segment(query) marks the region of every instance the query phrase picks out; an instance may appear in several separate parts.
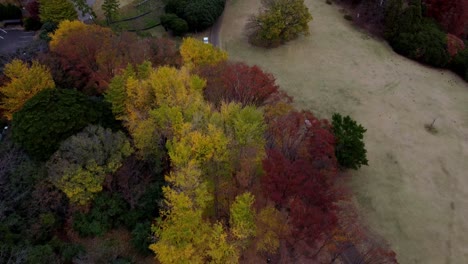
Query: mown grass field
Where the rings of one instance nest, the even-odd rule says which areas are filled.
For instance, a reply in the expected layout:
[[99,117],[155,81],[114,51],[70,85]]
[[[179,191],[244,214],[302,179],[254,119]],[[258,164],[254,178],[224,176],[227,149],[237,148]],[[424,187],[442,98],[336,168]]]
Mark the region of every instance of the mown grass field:
[[[396,252],[400,263],[468,263],[468,169],[468,84],[451,72],[427,67],[395,54],[385,42],[376,39],[350,25],[336,5],[327,5],[324,0],[305,0],[314,18],[310,25],[310,36],[300,38],[276,49],[267,50],[250,46],[244,33],[245,21],[259,8],[260,0],[229,0],[226,7],[221,32],[222,47],[229,52],[230,58],[258,65],[275,75],[282,88],[295,98],[296,105],[300,108],[312,110],[319,117],[330,118],[333,112],[348,114],[366,127],[368,131],[365,138],[370,166],[353,173],[350,185],[354,191],[357,203],[372,229],[386,238]],[[428,133],[424,126],[436,119],[437,134]]]

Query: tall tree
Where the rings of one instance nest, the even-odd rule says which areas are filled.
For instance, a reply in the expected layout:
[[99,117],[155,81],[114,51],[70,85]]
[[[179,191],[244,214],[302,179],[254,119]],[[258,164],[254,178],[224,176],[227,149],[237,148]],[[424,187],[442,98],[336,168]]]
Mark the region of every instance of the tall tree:
[[47,160],[58,148],[61,141],[78,132],[91,123],[99,123],[106,111],[101,105],[89,99],[81,93],[73,90],[57,89],[47,89],[40,92],[26,102],[22,109],[13,115],[13,121],[12,125],[13,139],[17,142],[33,157],[42,160]]
[[91,201],[96,194],[102,190],[102,185],[106,174],[113,173],[122,165],[122,161],[132,153],[132,149],[130,143],[122,132],[113,133],[110,129],[105,129],[98,126],[88,126],[81,132],[69,138],[63,142],[58,150],[50,159],[47,163],[49,177],[54,184],[66,194],[70,201],[77,204],[84,205]]
[[64,20],[74,20],[78,18],[78,16],[74,6],[70,1],[66,0],[39,0],[40,5],[39,10],[40,14],[39,15],[42,23],[44,23],[48,21],[58,23]]
[[15,59],[5,66],[4,73],[9,79],[9,83],[2,87],[0,87],[0,93],[2,94],[0,107],[4,109],[7,119],[11,120],[14,113],[20,110],[23,106],[25,102],[41,91],[48,88],[55,88],[55,84],[48,68],[34,61],[30,67],[24,62]]
[[102,10],[103,10],[108,24],[117,18],[119,9],[119,1],[117,0],[104,0],[103,4],[102,5]]
[[227,53],[215,47],[210,44],[206,44],[196,39],[192,38],[184,38],[182,45],[180,47],[180,51],[184,64],[189,67],[193,68],[206,65],[214,65],[220,62],[226,61],[228,57]]
[[261,46],[272,47],[278,46],[297,37],[302,34],[307,35],[309,34],[309,28],[308,23],[313,19],[307,7],[304,3],[304,0],[262,0],[262,7],[258,15],[252,17],[249,22],[248,25],[251,43]]
[[445,30],[461,38],[465,37],[468,33],[468,2],[463,0],[426,0],[427,10],[427,15],[435,19],[443,26]]
[[290,98],[283,92],[279,90],[279,86],[275,82],[275,78],[270,74],[263,71],[257,66],[249,66],[244,63],[221,63],[219,64],[206,66],[200,68],[199,72],[201,76],[207,79],[207,86],[204,90],[205,99],[219,107],[222,102],[238,102],[245,106],[249,105],[262,106],[275,103],[279,101],[284,101],[289,102]]

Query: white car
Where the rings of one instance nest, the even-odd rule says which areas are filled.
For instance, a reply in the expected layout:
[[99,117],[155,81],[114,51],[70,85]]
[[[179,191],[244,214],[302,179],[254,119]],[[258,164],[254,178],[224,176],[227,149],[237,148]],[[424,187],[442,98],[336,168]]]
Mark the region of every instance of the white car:
[[209,43],[209,38],[208,37],[204,37],[203,40],[204,43],[207,44]]

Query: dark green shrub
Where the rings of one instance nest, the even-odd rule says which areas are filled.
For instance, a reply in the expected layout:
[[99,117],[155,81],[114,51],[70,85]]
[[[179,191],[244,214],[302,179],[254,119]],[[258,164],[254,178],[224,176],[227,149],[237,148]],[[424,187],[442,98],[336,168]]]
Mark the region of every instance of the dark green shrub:
[[465,49],[457,53],[453,58],[450,64],[450,68],[464,79],[468,81],[468,48],[465,48]]
[[118,226],[123,223],[122,216],[129,210],[128,205],[123,199],[122,197],[117,194],[112,194],[104,192],[97,195],[93,202],[92,208],[88,214],[79,213],[75,214],[74,218],[73,227],[81,236],[90,236],[101,235],[109,230]]
[[131,242],[134,247],[142,254],[145,255],[149,255],[151,252],[148,247],[153,242],[152,239],[151,224],[150,222],[147,222],[143,223],[138,223],[135,227],[132,232],[132,237]]
[[340,114],[336,113],[332,116],[332,127],[336,140],[336,144],[335,153],[340,167],[345,168],[357,169],[364,165],[368,165],[368,161],[366,155],[365,145],[363,141],[363,136],[366,131],[362,125],[358,124],[348,116],[343,118]]
[[449,62],[450,56],[447,50],[447,38],[445,33],[439,28],[435,22],[429,20],[423,19],[421,23],[411,31],[404,31],[399,33],[395,38],[390,41],[392,48],[397,52],[412,59],[434,66],[443,67]]
[[172,31],[172,33],[176,36],[182,36],[186,33],[188,32],[188,26],[187,22],[183,19],[179,18],[177,15],[173,14],[165,14],[161,16],[161,23],[165,29],[173,30]]
[[[192,31],[198,31],[203,30],[209,27],[214,24],[217,19],[222,13],[224,9],[225,0],[195,0],[191,1],[185,0],[169,0],[165,8],[166,13],[171,13],[176,15],[187,22],[188,28]],[[179,28],[183,28],[184,26],[182,22],[178,21],[177,23]]]
[[42,28],[42,23],[38,20],[34,19],[30,17],[28,17],[23,20],[23,24],[26,31],[36,31]]
[[385,22],[385,35],[390,44],[395,51],[409,58],[437,67],[445,67],[449,61],[450,56],[447,50],[447,38],[445,32],[433,21],[422,17],[422,6],[420,0],[410,1],[410,5],[404,10],[402,0],[392,0],[387,3]]
[[12,123],[13,139],[23,147],[31,156],[40,160],[46,160],[57,150],[60,143],[65,139],[75,134],[91,123],[102,123],[104,118],[99,105],[80,92],[74,90],[56,89],[48,89],[40,92],[28,101],[21,110],[14,114]]
[[45,263],[56,264],[60,263],[60,257],[55,254],[54,250],[50,245],[46,244],[47,245],[40,245],[32,247],[28,252],[27,262],[26,263],[30,264]]
[[49,21],[43,23],[41,28],[40,29],[41,31],[39,36],[41,40],[50,41],[51,39],[49,35],[51,33],[55,32],[55,31],[58,27],[57,23]]

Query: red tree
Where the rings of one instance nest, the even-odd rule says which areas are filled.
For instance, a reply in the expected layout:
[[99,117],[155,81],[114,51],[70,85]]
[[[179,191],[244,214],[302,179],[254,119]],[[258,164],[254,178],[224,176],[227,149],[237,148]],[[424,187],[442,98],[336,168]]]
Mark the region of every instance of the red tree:
[[283,92],[281,92],[275,82],[275,78],[271,74],[263,72],[258,66],[249,66],[243,63],[222,63],[217,65],[204,67],[199,70],[200,75],[207,79],[207,86],[204,91],[207,100],[218,106],[224,101],[229,102],[238,102],[244,105],[252,105],[261,106],[280,101],[291,101],[291,98]]
[[292,237],[295,242],[303,241],[312,246],[335,228],[337,223],[337,208],[335,204],[342,197],[341,190],[335,187],[335,182],[337,171],[337,164],[334,152],[334,145],[335,141],[328,122],[324,120],[319,120],[309,112],[292,112],[269,120],[267,136],[267,158],[262,162],[265,173],[262,182],[266,196],[277,204],[277,206],[289,212],[289,221]]
[[40,20],[39,15],[39,3],[35,0],[31,1],[25,7],[31,18],[38,21]]
[[464,0],[426,0],[427,10],[427,15],[437,20],[445,29],[448,32],[462,38],[466,36],[467,32],[468,22],[468,1]]

